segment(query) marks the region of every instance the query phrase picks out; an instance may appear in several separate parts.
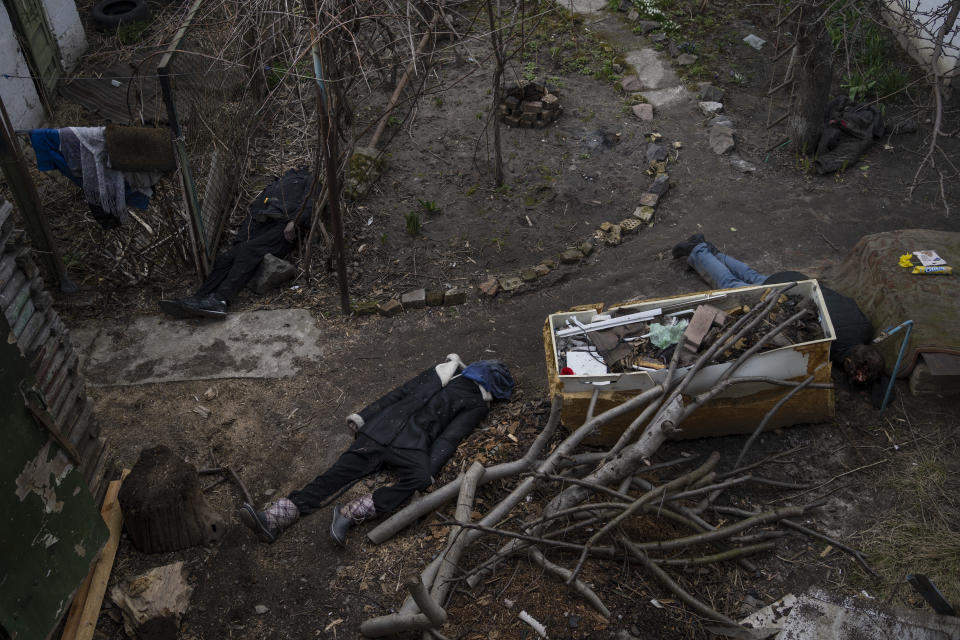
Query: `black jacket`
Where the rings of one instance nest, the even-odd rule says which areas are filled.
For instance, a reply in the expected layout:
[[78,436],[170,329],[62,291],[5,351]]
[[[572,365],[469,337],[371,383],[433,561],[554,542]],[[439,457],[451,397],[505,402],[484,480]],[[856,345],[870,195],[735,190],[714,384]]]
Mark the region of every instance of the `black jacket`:
[[360,425],[356,432],[374,440],[381,445],[398,449],[409,449],[430,452],[430,473],[433,477],[452,455],[459,444],[487,415],[489,407],[477,383],[457,375],[445,385],[435,369],[431,367],[401,386],[391,391],[348,419]]
[[[843,360],[852,348],[857,345],[868,344],[873,338],[873,327],[871,322],[862,312],[855,301],[827,287],[821,285],[821,291],[835,331],[836,337],[831,349],[831,358],[835,363],[842,364]],[[763,284],[777,284],[809,279],[809,277],[799,272],[787,271],[770,275]]]

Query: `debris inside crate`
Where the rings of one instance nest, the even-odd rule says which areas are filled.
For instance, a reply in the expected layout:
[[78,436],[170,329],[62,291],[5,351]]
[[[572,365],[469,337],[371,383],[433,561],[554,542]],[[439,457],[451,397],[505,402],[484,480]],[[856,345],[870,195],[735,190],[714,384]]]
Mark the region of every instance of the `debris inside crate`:
[[[571,316],[565,326],[554,330],[561,375],[600,375],[666,369],[676,348],[682,349],[679,358],[680,366],[690,365],[702,354],[716,343],[728,329],[755,306],[765,301],[773,289],[757,289],[750,299],[720,295],[688,308],[663,306],[638,313],[628,307],[616,309],[610,314],[598,314],[586,324]],[[756,344],[764,335],[806,306],[814,306],[813,301],[801,295],[784,293],[765,316],[745,335],[732,344],[724,345],[714,361],[720,363],[732,361]],[[804,320],[795,321],[761,348],[761,352],[824,338],[824,331],[816,313]]]

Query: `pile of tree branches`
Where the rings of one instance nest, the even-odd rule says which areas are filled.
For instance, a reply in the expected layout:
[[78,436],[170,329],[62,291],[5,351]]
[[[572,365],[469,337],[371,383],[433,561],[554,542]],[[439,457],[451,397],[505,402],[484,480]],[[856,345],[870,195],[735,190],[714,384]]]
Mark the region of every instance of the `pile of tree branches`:
[[[454,586],[464,582],[474,589],[501,561],[524,556],[570,587],[606,618],[612,613],[580,574],[591,559],[628,561],[640,565],[698,614],[729,626],[735,622],[697,599],[670,577],[667,569],[733,560],[755,573],[756,569],[745,557],[772,549],[783,531],[746,532],[773,523],[826,540],[853,555],[866,567],[858,552],[792,521],[815,507],[817,503],[754,512],[717,505],[717,499],[729,488],[753,481],[792,489],[799,486],[755,477],[748,472],[773,458],[744,466],[747,451],[778,409],[803,388],[829,388],[829,383],[814,383],[814,374],[801,381],[736,375],[743,364],[775,336],[813,312],[804,308],[772,329],[728,367],[709,390],[690,398],[684,393],[698,371],[715,362],[725,345],[734,343],[761,323],[788,284],[734,323],[692,366],[681,369],[675,356],[662,383],[598,415],[593,415],[598,392],[594,393],[585,421],[545,456],[544,452],[560,423],[561,397],[555,397],[546,425],[521,459],[484,468],[478,461],[455,480],[405,507],[367,534],[374,543],[383,542],[408,525],[457,497],[454,521],[440,523],[450,528],[445,549],[420,574],[407,577],[410,595],[399,612],[366,620],[360,630],[366,637],[378,637],[402,631],[421,630],[430,637],[447,619],[446,607]],[[766,415],[727,472],[719,470],[720,456],[716,452],[695,469],[657,486],[639,475],[689,462],[688,457],[649,467],[649,458],[692,412],[734,385],[759,382],[783,387],[789,391]],[[649,514],[689,530],[689,536],[653,540],[633,540],[623,531],[632,517]],[[577,452],[582,442],[608,421],[640,411],[613,447],[604,452]],[[476,493],[483,484],[516,477],[514,489],[477,521],[472,521]],[[464,552],[482,536],[499,536],[506,542],[494,553],[473,567],[464,566]],[[552,496],[536,517],[515,515],[533,493]],[[717,548],[717,552],[679,557],[666,556],[707,542]],[[721,513],[729,523],[717,528],[703,517],[710,511]],[[563,565],[547,559],[545,550],[565,555]]]

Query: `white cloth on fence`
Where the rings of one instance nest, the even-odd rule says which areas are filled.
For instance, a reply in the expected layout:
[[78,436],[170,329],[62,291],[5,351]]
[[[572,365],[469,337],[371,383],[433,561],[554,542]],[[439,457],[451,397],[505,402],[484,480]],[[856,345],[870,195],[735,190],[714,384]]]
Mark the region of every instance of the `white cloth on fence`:
[[126,204],[124,174],[109,167],[105,137],[105,127],[68,127],[60,129],[61,151],[71,171],[82,180],[82,186],[85,198],[88,203],[99,205],[107,213],[117,218],[123,224],[129,219]]

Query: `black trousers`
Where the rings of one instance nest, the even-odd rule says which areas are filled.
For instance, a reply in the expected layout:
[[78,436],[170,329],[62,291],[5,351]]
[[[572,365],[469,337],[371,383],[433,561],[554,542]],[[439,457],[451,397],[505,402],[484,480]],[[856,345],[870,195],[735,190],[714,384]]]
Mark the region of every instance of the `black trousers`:
[[377,514],[386,514],[393,511],[414,494],[430,485],[429,460],[428,452],[406,449],[396,449],[382,445],[360,433],[351,447],[339,457],[332,467],[301,489],[290,494],[288,498],[296,504],[301,514],[306,515],[323,506],[324,501],[347,484],[371,474],[383,468],[389,468],[397,474],[396,484],[376,489],[373,493],[373,499]]
[[221,299],[229,301],[237,295],[251,278],[266,254],[270,253],[277,257],[283,257],[288,254],[293,245],[285,239],[283,231],[287,221],[275,221],[252,226],[249,238],[233,245],[229,250],[218,255],[214,263],[210,274],[197,291],[197,295],[204,296],[213,293],[217,294]]

